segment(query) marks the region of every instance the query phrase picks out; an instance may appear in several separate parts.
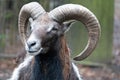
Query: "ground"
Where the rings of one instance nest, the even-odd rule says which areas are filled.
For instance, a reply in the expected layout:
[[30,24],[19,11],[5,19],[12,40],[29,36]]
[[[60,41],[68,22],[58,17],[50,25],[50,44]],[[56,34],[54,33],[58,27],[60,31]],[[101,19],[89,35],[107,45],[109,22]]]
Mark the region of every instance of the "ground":
[[95,67],[91,66],[93,67],[87,66],[82,66],[78,67],[80,68],[80,71],[82,75],[84,80],[120,80],[120,67],[109,64],[110,65],[107,65],[103,67]]
[[[79,68],[81,74],[84,80],[120,80],[120,66],[118,66],[114,64],[115,65],[111,64],[107,64],[104,66],[91,66],[78,64],[77,65]],[[14,62],[14,59],[4,59],[0,60],[0,80],[5,80],[9,78],[12,73],[12,72],[16,65]]]

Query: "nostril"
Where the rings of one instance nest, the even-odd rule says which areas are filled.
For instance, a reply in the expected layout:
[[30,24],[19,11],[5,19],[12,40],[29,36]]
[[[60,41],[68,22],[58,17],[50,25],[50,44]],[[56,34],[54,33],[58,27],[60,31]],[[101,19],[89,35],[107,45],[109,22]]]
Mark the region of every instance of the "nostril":
[[36,45],[36,42],[32,42],[34,43],[31,43],[31,47],[32,46]]
[[30,48],[36,45],[36,42],[30,42],[32,43],[28,43],[28,47]]

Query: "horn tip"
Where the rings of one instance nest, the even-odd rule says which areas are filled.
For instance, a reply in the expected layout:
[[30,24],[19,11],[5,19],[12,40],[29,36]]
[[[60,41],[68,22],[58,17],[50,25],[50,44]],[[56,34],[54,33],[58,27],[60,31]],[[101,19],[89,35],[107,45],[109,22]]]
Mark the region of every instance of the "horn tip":
[[77,55],[74,59],[73,57],[73,60],[78,61],[84,60],[79,57]]

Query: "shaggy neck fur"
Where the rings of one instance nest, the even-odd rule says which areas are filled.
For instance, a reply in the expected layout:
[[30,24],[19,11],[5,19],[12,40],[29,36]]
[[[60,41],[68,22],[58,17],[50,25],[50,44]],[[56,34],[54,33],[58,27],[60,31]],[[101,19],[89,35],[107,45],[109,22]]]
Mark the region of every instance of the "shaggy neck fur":
[[25,60],[15,69],[11,78],[7,80],[83,80],[80,77],[79,72],[76,66],[72,63],[71,62],[69,58],[70,58],[69,53],[69,51],[67,47],[66,42],[64,38],[64,37],[61,38],[57,40],[57,42],[53,43],[55,44],[51,46],[49,50],[46,54],[40,54],[35,57],[33,61],[32,58],[33,60],[33,56],[26,56]]
[[70,80],[68,79],[70,75],[70,73],[69,75],[71,67],[70,65],[71,65],[69,57],[69,51],[67,47],[66,42],[64,38],[65,37],[63,37],[59,39],[54,43],[46,54],[40,54],[35,57],[35,60],[33,68],[32,76],[31,80],[40,80],[38,79],[43,80]]

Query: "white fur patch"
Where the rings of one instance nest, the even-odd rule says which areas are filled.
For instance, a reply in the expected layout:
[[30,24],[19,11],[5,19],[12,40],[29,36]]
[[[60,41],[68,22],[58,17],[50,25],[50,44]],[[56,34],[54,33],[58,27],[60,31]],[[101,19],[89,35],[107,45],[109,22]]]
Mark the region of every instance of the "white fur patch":
[[[37,55],[41,52],[43,48],[41,46],[41,42],[42,40],[37,38],[35,34],[31,34],[27,41],[27,43],[25,43],[25,48],[28,54],[32,56],[36,56]],[[30,44],[34,42],[35,42],[37,43],[33,46],[29,48],[28,44],[29,45],[32,45]],[[30,51],[34,51],[32,53],[28,52]]]
[[74,63],[72,63],[73,67],[74,70],[79,80],[83,80],[82,79],[80,75],[79,71],[77,67]]
[[29,65],[33,58],[33,56],[27,55],[26,56],[23,62],[20,64],[19,65],[17,68],[15,68],[11,77],[12,78],[6,79],[9,80],[18,80],[20,72],[21,69],[28,65]]
[[50,32],[54,26],[50,24],[48,30],[47,28],[47,32]]

